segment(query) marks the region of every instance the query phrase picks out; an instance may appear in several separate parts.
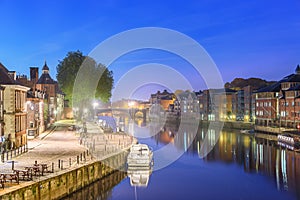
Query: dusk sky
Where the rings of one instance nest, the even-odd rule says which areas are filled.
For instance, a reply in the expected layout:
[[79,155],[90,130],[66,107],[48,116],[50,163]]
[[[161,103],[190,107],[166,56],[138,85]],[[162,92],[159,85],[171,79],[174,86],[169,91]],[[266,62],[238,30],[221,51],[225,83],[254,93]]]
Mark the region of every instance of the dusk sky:
[[[1,13],[0,61],[10,70],[14,70],[21,74],[29,74],[29,66],[35,66],[42,67],[46,59],[52,75],[56,80],[56,68],[58,61],[63,59],[69,51],[81,50],[85,55],[90,52],[102,41],[115,34],[130,29],[144,27],[161,27],[176,30],[192,38],[202,45],[217,65],[225,82],[230,81],[237,77],[257,77],[269,80],[277,80],[286,75],[291,74],[300,62],[300,1],[292,0],[287,3],[283,1],[234,1],[210,0],[200,1],[110,1],[60,1],[56,0],[48,1],[22,1],[0,0]],[[147,62],[147,59],[158,62],[168,59],[168,55],[155,52],[150,58],[137,54],[120,61],[119,64],[124,64],[122,68],[130,68],[130,61],[142,60]],[[117,71],[112,67],[117,80],[125,71]],[[182,65],[177,67],[185,68],[184,62],[172,62],[168,65]]]

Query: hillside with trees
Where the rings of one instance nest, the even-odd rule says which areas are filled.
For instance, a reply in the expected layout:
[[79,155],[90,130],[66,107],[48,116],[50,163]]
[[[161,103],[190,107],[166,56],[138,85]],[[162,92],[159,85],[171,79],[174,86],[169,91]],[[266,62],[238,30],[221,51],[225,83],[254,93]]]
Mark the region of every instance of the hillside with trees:
[[230,82],[225,83],[225,88],[238,89],[242,89],[242,88],[250,85],[251,86],[255,89],[259,89],[270,85],[276,82],[274,81],[268,81],[258,78],[250,78],[246,79],[242,78],[235,78],[232,82],[228,83]]

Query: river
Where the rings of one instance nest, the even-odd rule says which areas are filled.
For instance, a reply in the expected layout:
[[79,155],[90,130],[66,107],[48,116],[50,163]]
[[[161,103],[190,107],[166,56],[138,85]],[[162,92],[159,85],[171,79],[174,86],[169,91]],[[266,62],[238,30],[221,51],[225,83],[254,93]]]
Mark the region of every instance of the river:
[[[266,139],[258,138],[253,135],[242,134],[233,130],[222,131],[206,128],[199,128],[197,133],[193,133],[194,129],[188,124],[180,126],[172,124],[168,124],[162,127],[149,126],[141,128],[143,137],[139,137],[139,142],[148,144],[154,150],[154,167],[149,177],[148,182],[141,187],[130,185],[130,179],[126,176],[118,181],[106,191],[105,195],[93,195],[94,199],[131,199],[228,199],[232,200],[237,199],[273,199],[300,199],[300,153],[294,150],[290,150]],[[159,150],[164,148],[168,146],[174,151],[181,152],[179,158],[170,161],[168,165],[162,166],[161,158],[157,158],[155,152],[162,154]],[[204,144],[205,139],[210,143],[215,144],[211,151],[205,156],[201,153],[201,148]]]

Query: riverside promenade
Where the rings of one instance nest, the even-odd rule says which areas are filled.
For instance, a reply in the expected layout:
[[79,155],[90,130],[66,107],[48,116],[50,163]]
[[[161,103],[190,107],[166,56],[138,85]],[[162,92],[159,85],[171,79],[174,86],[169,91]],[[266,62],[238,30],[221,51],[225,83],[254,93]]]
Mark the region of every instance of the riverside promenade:
[[[71,124],[69,120],[55,123],[53,130],[46,131],[34,139],[28,141],[28,152],[18,156],[4,163],[0,163],[0,174],[5,173],[12,173],[12,160],[14,164],[13,168],[19,170],[23,170],[27,167],[34,166],[35,163],[40,164],[46,164],[47,168],[46,172],[42,175],[32,176],[32,180],[23,180],[20,176],[19,183],[9,181],[4,183],[4,189],[0,188],[0,200],[2,195],[4,195],[27,186],[32,182],[36,182],[42,179],[47,179],[47,177],[52,177],[56,174],[69,169],[78,168],[85,164],[93,161],[105,159],[125,149],[128,149],[136,140],[124,133],[104,133],[100,127],[93,123],[86,123],[87,131],[84,138],[82,138],[82,134],[67,129]],[[96,159],[91,152],[96,149],[98,154]],[[97,142],[95,139],[91,140],[88,138],[96,138]]]

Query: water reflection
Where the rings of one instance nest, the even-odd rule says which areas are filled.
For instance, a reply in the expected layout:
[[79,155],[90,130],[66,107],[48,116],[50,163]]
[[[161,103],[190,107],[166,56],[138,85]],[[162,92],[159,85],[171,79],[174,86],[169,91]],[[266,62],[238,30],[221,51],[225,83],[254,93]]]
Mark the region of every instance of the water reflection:
[[[154,138],[157,143],[165,144],[166,143],[173,143],[175,147],[184,150],[186,150],[187,154],[200,155],[206,138],[211,145],[216,144],[213,149],[209,152],[207,156],[203,158],[206,162],[212,162],[221,161],[227,163],[235,163],[243,167],[244,171],[248,173],[258,173],[266,175],[272,178],[275,183],[278,190],[287,190],[295,194],[300,200],[300,154],[299,150],[292,150],[283,146],[278,145],[277,142],[272,141],[262,138],[256,137],[252,135],[247,135],[232,131],[224,131],[218,132],[219,130],[204,128],[200,127],[195,138],[194,139],[188,125],[184,126],[184,130],[179,130],[173,125],[167,126],[162,130],[158,131]],[[192,145],[188,148],[189,140],[193,140]],[[152,127],[151,131],[156,130]]]
[[65,200],[74,200],[72,199],[81,200],[103,200],[110,199],[112,195],[112,189],[117,185],[125,178],[126,178],[126,173],[124,172],[117,171],[112,174],[84,188],[83,189],[71,194],[67,197],[62,199]]

